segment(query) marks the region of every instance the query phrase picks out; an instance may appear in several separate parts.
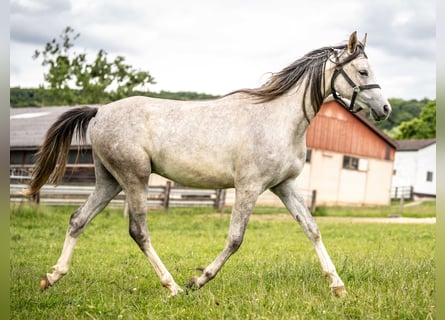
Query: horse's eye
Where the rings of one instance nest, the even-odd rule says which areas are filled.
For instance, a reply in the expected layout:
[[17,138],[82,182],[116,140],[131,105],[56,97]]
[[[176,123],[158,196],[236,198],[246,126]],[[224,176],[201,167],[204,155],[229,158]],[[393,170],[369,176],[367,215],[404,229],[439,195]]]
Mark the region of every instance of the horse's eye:
[[368,76],[368,71],[366,70],[361,70],[360,69],[359,74],[363,76]]

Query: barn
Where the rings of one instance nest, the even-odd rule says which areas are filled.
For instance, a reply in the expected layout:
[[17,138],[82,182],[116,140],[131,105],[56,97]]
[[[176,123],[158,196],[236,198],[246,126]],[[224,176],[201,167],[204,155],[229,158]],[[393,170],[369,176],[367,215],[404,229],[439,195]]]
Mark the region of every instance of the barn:
[[[34,156],[44,139],[46,132],[50,126],[63,112],[67,111],[70,107],[46,107],[36,108],[10,108],[10,176],[13,181],[25,181],[28,177],[32,169],[35,160]],[[94,182],[94,170],[91,149],[91,145],[83,146],[84,150],[78,155],[78,145],[74,139],[68,157],[67,171],[62,183],[67,183],[90,184]]]
[[[384,134],[378,127],[361,112],[353,114],[334,101],[324,104],[308,129],[306,139],[308,149],[306,159],[306,163],[302,173],[298,178],[300,188],[307,195],[315,191],[317,205],[388,205],[390,201],[391,184],[394,160],[397,143]],[[278,205],[280,200],[271,193],[267,191],[260,200],[263,204]]]
[[[324,104],[307,131],[307,140],[308,150],[305,168],[298,179],[301,189],[311,195],[316,194],[317,204],[330,205],[344,204],[353,205],[385,205],[389,203],[395,150],[397,145],[361,113],[352,114],[333,101]],[[11,178],[19,182],[21,178],[26,179],[34,162],[34,154],[42,142],[47,129],[57,118],[60,114],[72,107],[41,107],[39,108],[22,108],[10,110],[10,166]],[[73,141],[72,148],[69,155],[67,170],[63,183],[90,184],[94,181],[94,172],[91,153],[91,146],[87,145],[84,151],[77,159],[77,142]],[[258,201],[258,205],[281,205],[280,201],[270,192],[265,192]],[[156,185],[165,184],[165,180],[159,176],[153,175],[150,179],[150,185]],[[233,205],[234,195],[233,190],[228,189],[226,196],[226,205]]]

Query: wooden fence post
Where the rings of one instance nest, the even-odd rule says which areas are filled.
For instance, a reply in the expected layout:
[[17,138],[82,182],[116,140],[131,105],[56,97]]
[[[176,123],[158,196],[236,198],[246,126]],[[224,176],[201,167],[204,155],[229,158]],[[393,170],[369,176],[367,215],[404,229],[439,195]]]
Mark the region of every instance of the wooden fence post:
[[405,197],[403,192],[400,197],[400,208],[399,206],[400,216],[404,215],[403,214],[404,204],[404,199]]
[[163,207],[166,211],[169,207],[169,202],[171,190],[171,185],[172,185],[171,181],[167,181],[166,184],[164,191]]
[[312,213],[314,213],[316,209],[316,198],[317,192],[314,188],[314,190],[312,190],[311,202],[310,211]]
[[214,208],[220,211],[221,212],[223,211],[225,206],[225,202],[226,190],[224,189],[220,189],[216,191],[216,200],[215,198]]

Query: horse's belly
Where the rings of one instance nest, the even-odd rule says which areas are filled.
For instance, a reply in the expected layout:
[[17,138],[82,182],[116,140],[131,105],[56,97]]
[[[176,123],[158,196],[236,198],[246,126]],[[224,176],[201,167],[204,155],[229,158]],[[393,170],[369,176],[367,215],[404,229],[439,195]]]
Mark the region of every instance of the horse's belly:
[[158,164],[156,162],[152,163],[152,172],[174,181],[182,185],[192,187],[200,188],[221,189],[234,187],[234,180],[233,176],[229,170],[224,170],[222,166],[218,166],[207,161],[197,161],[194,163],[181,163],[177,162]]

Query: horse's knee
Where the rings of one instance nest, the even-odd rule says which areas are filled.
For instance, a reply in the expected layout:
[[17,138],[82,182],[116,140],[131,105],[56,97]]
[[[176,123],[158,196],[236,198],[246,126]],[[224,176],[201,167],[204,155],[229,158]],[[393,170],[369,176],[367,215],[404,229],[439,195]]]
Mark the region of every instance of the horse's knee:
[[321,235],[320,231],[318,227],[315,223],[301,223],[301,226],[304,232],[310,240],[314,242],[319,242],[317,241],[321,240]]
[[312,240],[317,241],[321,240],[321,234],[319,228],[316,226],[309,229],[309,233]]
[[237,251],[241,245],[243,241],[243,237],[241,236],[236,236],[234,237],[230,237],[227,243],[227,246],[230,251],[233,252]]
[[134,222],[130,222],[129,233],[131,237],[141,248],[142,249],[143,248],[145,243],[149,241],[149,235],[144,223],[140,223],[136,222],[132,221]]
[[148,238],[146,234],[141,228],[137,227],[131,227],[130,225],[129,233],[131,237],[135,242],[139,244],[145,242]]
[[71,215],[69,223],[69,228],[68,233],[73,237],[77,238],[82,231],[85,227],[87,223],[87,221],[86,217],[82,216],[81,213],[82,208],[79,208]]

